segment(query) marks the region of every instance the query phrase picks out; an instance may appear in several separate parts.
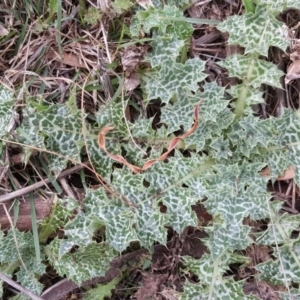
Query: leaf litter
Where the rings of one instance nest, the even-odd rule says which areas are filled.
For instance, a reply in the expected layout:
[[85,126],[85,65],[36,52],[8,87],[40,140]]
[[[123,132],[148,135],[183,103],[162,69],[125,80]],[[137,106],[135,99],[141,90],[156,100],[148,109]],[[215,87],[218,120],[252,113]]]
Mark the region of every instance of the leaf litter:
[[[61,86],[61,81],[67,84],[67,89],[74,85],[74,101],[79,107],[82,95],[86,111],[96,112],[99,105],[99,96],[94,94],[95,86],[99,84],[93,69],[99,64],[94,40],[101,36],[102,29],[99,23],[92,25],[88,33],[79,25],[68,20],[64,22],[63,37],[63,52],[59,54],[53,28],[39,32],[31,28],[20,44],[16,56],[12,55],[15,45],[8,40],[0,42],[2,54],[0,64],[1,82],[11,89],[26,82],[30,82],[27,88],[30,95],[41,95],[49,102],[54,101],[61,96],[61,103],[67,100]],[[206,237],[205,233],[197,229],[190,227],[184,234],[179,235],[169,228],[167,246],[161,245],[155,245],[150,267],[143,269],[141,264],[131,267],[119,265],[120,269],[125,268],[128,276],[119,283],[112,294],[111,299],[124,299],[124,289],[129,289],[129,283],[133,288],[134,292],[125,297],[133,299],[177,299],[176,292],[182,291],[182,286],[185,279],[179,269],[182,263],[181,256],[186,255],[196,258],[200,258],[208,251],[200,240]],[[200,58],[208,61],[206,69],[208,80],[215,81],[224,86],[230,81],[226,72],[219,66],[215,64],[216,58],[225,58],[228,54],[228,49],[226,43],[227,35],[221,33],[208,25],[196,25],[197,29],[194,33],[190,49],[191,56]],[[252,294],[261,299],[279,299],[277,291],[283,291],[282,287],[256,280],[254,266],[270,259],[270,248],[261,246],[251,247],[245,249],[245,254],[251,261],[246,267],[233,269],[228,272],[228,276],[234,276],[240,279],[247,279],[243,290],[247,294]],[[140,82],[136,74],[141,63],[149,50],[147,46],[130,46],[119,52],[114,43],[110,43],[107,48],[112,56],[118,52],[120,64],[117,68],[125,73],[125,89],[130,92],[135,91],[139,93],[138,86]],[[186,11],[187,16],[201,18],[220,20],[240,12],[241,4],[235,1],[207,1],[189,7]],[[297,54],[299,49],[295,47],[290,55],[293,62],[287,70],[289,76],[286,83],[294,106],[298,108],[297,97],[299,90],[299,85],[296,80],[299,72]],[[294,209],[293,201],[298,197],[298,190],[294,187],[285,188],[286,181],[294,177],[290,173],[279,180],[270,189],[278,200],[282,199]],[[13,167],[12,171],[18,173],[15,180],[19,186],[23,186],[29,173],[34,177],[44,173],[41,167],[37,170],[31,169],[27,166],[26,172],[22,174],[19,167]],[[201,226],[210,224],[211,218],[208,212],[197,204],[193,209],[197,215],[197,220]],[[79,174],[75,174],[73,178],[67,182],[78,194],[84,191],[79,179]],[[0,27],[0,35],[7,36],[11,27],[9,23]],[[139,259],[144,254],[133,248],[128,251]],[[77,291],[76,297],[80,297],[81,290],[73,287],[69,295],[69,299],[75,295],[73,291]],[[88,185],[94,186],[95,180],[93,173],[89,173]],[[19,154],[19,149],[11,148],[9,154],[11,158]],[[109,18],[101,20],[109,33]],[[48,66],[46,74],[40,74],[41,66]],[[155,105],[153,115],[160,114],[160,107]],[[198,281],[192,274],[184,274],[192,281]],[[86,83],[89,88],[82,92],[79,87]],[[275,113],[269,107],[264,107],[268,115]],[[105,39],[101,37],[101,46],[105,49]],[[260,223],[253,227],[257,229],[267,224]],[[48,279],[49,287],[56,282]],[[67,12],[71,14],[71,5],[67,7]],[[50,197],[44,191],[43,195],[46,199]],[[18,29],[18,23],[16,19],[14,26]],[[267,168],[263,173],[269,175]],[[8,190],[8,185],[1,185]],[[162,205],[160,209],[168,209]],[[16,42],[16,36],[11,41]],[[102,140],[100,147],[104,148]],[[38,156],[33,151],[33,157]],[[117,160],[118,164],[125,162]],[[87,71],[81,72],[79,68]],[[49,277],[54,275],[49,272]],[[104,94],[100,98],[105,99]]]

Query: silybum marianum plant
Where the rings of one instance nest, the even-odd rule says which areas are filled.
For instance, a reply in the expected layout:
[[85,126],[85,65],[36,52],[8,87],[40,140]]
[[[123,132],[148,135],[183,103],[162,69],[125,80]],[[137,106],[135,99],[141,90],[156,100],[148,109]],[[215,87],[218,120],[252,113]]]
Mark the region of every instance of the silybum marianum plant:
[[[281,88],[280,79],[284,74],[272,63],[265,59],[271,46],[286,50],[289,44],[287,30],[284,24],[276,19],[277,15],[287,7],[300,8],[296,1],[275,1],[261,0],[253,13],[230,17],[216,27],[221,31],[229,33],[229,43],[244,47],[244,54],[234,55],[217,64],[228,70],[229,76],[239,78],[239,83],[226,90],[215,83],[205,83],[204,62],[199,59],[186,59],[186,47],[193,32],[193,26],[184,20],[182,11],[174,5],[152,7],[136,13],[130,28],[132,38],[152,34],[151,51],[146,58],[151,68],[141,74],[145,105],[159,99],[162,104],[160,122],[164,125],[153,130],[153,118],[147,118],[142,115],[133,122],[124,119],[125,109],[130,102],[118,92],[109,103],[100,107],[96,117],[97,126],[81,125],[86,115],[78,109],[71,98],[66,104],[46,104],[42,100],[28,99],[23,112],[24,122],[17,130],[19,142],[51,153],[49,166],[56,174],[64,169],[68,160],[80,162],[82,151],[88,152],[95,169],[105,180],[107,184],[97,189],[87,189],[82,207],[68,199],[57,200],[51,216],[51,232],[63,227],[66,239],[55,238],[51,243],[41,248],[41,260],[36,262],[31,234],[17,232],[15,238],[20,246],[17,252],[12,231],[1,235],[0,252],[1,267],[11,274],[17,269],[17,278],[20,283],[38,294],[43,290],[37,279],[45,272],[45,261],[51,264],[59,274],[68,278],[79,284],[88,279],[104,275],[112,259],[136,241],[142,246],[150,249],[155,242],[167,244],[167,228],[172,228],[180,234],[188,226],[199,227],[197,216],[191,207],[201,202],[213,218],[209,225],[202,228],[208,235],[203,241],[209,251],[199,259],[183,257],[184,268],[198,277],[199,283],[185,282],[183,293],[173,292],[181,299],[256,299],[243,293],[243,282],[238,282],[226,275],[231,264],[244,264],[248,259],[241,254],[252,243],[273,247],[274,258],[256,266],[259,279],[284,286],[286,291],[281,293],[282,299],[288,299],[299,294],[298,290],[291,287],[300,282],[300,240],[291,238],[292,231],[296,229],[300,220],[300,216],[280,215],[281,202],[271,200],[271,195],[265,190],[268,180],[274,180],[292,165],[295,169],[295,182],[300,185],[300,113],[286,108],[279,118],[260,119],[253,112],[250,106],[264,102],[261,84]],[[0,130],[2,140],[8,142],[11,138],[9,124],[14,115],[14,97],[2,87],[1,93]],[[246,218],[253,220],[269,220],[267,229],[250,235],[251,227],[244,222]],[[98,243],[92,239],[96,230],[105,230],[105,241]],[[176,146],[174,153],[157,160],[172,143]],[[268,165],[271,177],[262,176],[260,171]],[[99,145],[96,134],[107,127]],[[46,219],[41,225],[42,233],[50,229]],[[182,154],[182,149],[189,150],[189,156]],[[177,140],[174,136],[178,131],[182,132]],[[30,148],[24,146],[24,152],[30,152]],[[151,166],[141,168],[151,160]],[[75,207],[77,212],[75,217],[71,218]],[[74,245],[79,250],[70,252]],[[200,92],[198,83],[203,86]],[[123,81],[119,78],[120,87]],[[129,166],[140,166],[135,169]]]

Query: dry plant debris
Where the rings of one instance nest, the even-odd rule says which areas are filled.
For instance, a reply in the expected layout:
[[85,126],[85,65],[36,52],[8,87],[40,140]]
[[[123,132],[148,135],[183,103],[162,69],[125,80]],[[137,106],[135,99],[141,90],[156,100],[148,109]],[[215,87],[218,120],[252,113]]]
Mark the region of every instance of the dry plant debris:
[[0,249],[1,283],[0,294],[3,299],[115,299],[298,299],[300,286],[299,241],[300,132],[299,111],[300,70],[299,41],[300,4],[293,0],[260,1],[216,0],[191,2],[187,0],[113,1],[13,1],[7,0],[0,4]]

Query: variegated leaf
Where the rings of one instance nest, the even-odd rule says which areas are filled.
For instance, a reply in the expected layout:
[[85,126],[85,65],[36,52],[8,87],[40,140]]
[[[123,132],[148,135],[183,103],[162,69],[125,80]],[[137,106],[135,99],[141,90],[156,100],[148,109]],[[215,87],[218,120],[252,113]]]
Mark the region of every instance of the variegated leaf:
[[174,18],[181,18],[183,15],[183,11],[174,6],[169,6],[165,5],[163,9],[157,9],[150,7],[145,11],[138,12],[133,19],[130,29],[131,34],[134,36],[138,36],[142,33],[149,34],[151,29],[155,29],[160,35],[167,36],[173,36],[181,40],[187,40],[191,35],[193,31],[193,26],[184,21],[172,20]]
[[3,137],[13,129],[14,119],[15,113],[14,108],[15,100],[12,92],[2,86],[0,86],[0,137]]
[[168,60],[164,61],[160,68],[156,68],[149,76],[147,79],[145,87],[148,95],[148,100],[160,98],[163,103],[168,103],[170,99],[174,96],[178,99],[187,92],[194,91],[198,90],[198,82],[202,81],[207,75],[203,72],[204,68],[205,62],[195,58],[193,59],[188,59],[184,64],[175,62],[173,59],[169,58]]
[[234,221],[229,224],[224,224],[220,223],[220,224],[215,223],[212,227],[207,228],[206,231],[209,235],[209,238],[204,241],[209,250],[212,257],[216,258],[226,251],[232,252],[236,250],[244,250],[253,242],[249,236],[250,230],[251,228],[235,221]]
[[259,3],[264,6],[267,6],[267,10],[272,13],[276,13],[277,14],[287,9],[288,8],[300,9],[300,3],[294,0],[279,0],[275,1],[271,0],[260,0],[260,2]]
[[[289,45],[287,28],[271,14],[269,12],[264,5],[258,5],[254,15],[252,12],[239,16],[235,15],[228,18],[216,27],[223,32],[229,32],[230,35],[228,41],[229,44],[237,44],[245,47],[245,53],[254,53],[256,52],[267,57],[270,46],[275,46],[285,51]],[[252,38],[244,38],[248,36]]]
[[80,161],[80,151],[84,144],[84,140],[82,134],[82,120],[81,115],[78,110],[76,111],[69,105],[55,104],[48,106],[39,105],[38,103],[29,103],[24,113],[24,120],[22,129],[19,131],[21,135],[20,141],[22,142],[57,154],[50,154],[50,161],[49,168],[55,172],[59,172],[65,168],[68,159]]
[[274,284],[282,284],[286,286],[292,283],[300,283],[300,265],[299,261],[300,249],[300,243],[299,238],[286,243],[280,247],[273,247],[274,255],[277,259],[273,260],[269,260],[260,264],[254,267],[260,272],[260,279],[268,281]]
[[[230,77],[236,77],[243,80],[245,85],[249,85],[255,88],[260,88],[261,85],[264,84],[270,85],[275,87],[282,88],[280,83],[280,79],[284,74],[277,66],[270,62],[264,60],[258,59],[256,56],[246,55],[245,56],[239,55],[228,56],[224,61],[217,63],[221,66],[228,69]],[[248,71],[251,70],[251,73]]]
[[212,291],[208,289],[204,289],[201,285],[186,283],[184,287],[184,292],[179,299],[182,300],[204,300],[208,299],[221,300],[242,300],[240,299],[249,300],[256,300],[258,299],[250,295],[245,295],[243,291],[243,282],[238,282],[231,280],[227,280],[225,281],[218,279],[215,280],[214,288]]
[[117,252],[112,248],[105,244],[98,244],[94,242],[85,247],[81,247],[76,251],[71,253],[69,252],[65,254],[61,257],[59,255],[60,244],[60,240],[54,239],[46,248],[46,252],[49,260],[56,270],[60,276],[66,276],[77,284],[80,285],[83,281],[99,276],[104,276],[110,265],[110,263],[117,254]]
[[171,103],[161,108],[161,122],[162,122],[168,125],[168,133],[174,132],[182,126],[186,131],[191,127],[194,121],[194,115],[193,113],[195,105],[200,102],[201,98],[203,101],[200,106],[199,111],[200,117],[199,121],[200,125],[211,122],[211,123],[215,122],[219,124],[219,117],[223,112],[227,110],[228,101],[224,100],[224,88],[219,87],[215,82],[204,84],[204,92],[197,92],[194,94],[190,93],[190,91],[184,91],[176,96],[176,102],[172,105]]
[[153,40],[152,45],[152,51],[147,55],[146,60],[150,62],[150,63],[153,68],[158,66],[164,63],[170,59],[171,57],[175,61],[176,59],[179,55],[181,49],[184,45],[184,41],[183,40],[179,40],[175,37],[165,37],[162,39],[158,36]]

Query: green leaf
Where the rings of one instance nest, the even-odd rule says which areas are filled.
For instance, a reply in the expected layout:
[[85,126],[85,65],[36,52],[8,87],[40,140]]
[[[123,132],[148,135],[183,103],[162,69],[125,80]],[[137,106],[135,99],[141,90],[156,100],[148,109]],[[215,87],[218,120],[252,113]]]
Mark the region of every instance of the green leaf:
[[245,54],[258,52],[260,54],[266,56],[268,55],[268,51],[271,46],[275,46],[285,51],[289,44],[287,27],[285,27],[283,23],[279,21],[271,14],[268,11],[264,5],[257,6],[255,14],[251,13],[252,12],[237,17],[237,15],[230,17],[216,27],[223,32],[229,32],[230,35],[228,41],[229,44],[237,44],[245,47]]
[[66,276],[77,284],[80,285],[83,281],[99,276],[104,276],[107,270],[109,269],[110,263],[117,254],[117,253],[114,249],[103,243],[102,244],[98,244],[94,242],[85,247],[81,247],[76,251],[72,253],[69,252],[60,257],[59,253],[60,245],[60,240],[55,239],[46,247],[46,251],[48,258],[50,262],[54,267],[57,272],[60,276]]
[[162,122],[168,125],[168,133],[170,133],[180,129],[181,125],[187,131],[192,125],[194,121],[194,109],[196,104],[202,99],[204,100],[199,109],[200,119],[199,121],[200,125],[207,123],[219,123],[219,115],[226,111],[228,105],[228,101],[224,100],[224,88],[220,88],[215,82],[211,83],[204,83],[204,92],[197,92],[193,95],[190,91],[184,91],[176,96],[176,102],[172,105],[171,103],[161,108],[161,122]]
[[183,21],[179,21],[170,19],[170,18],[174,18],[183,17],[183,11],[174,6],[169,6],[165,5],[163,9],[157,9],[150,7],[145,11],[141,11],[136,14],[133,19],[130,29],[132,36],[138,36],[142,33],[149,34],[151,29],[156,29],[158,34],[165,36],[173,36],[181,40],[185,40],[189,39],[193,31],[193,26]]
[[[133,174],[125,168],[121,170],[116,169],[112,176],[113,179],[111,183],[114,188],[114,196],[108,196],[106,192],[103,188],[93,191],[88,189],[84,202],[85,218],[90,220],[83,226],[73,226],[75,230],[87,236],[91,236],[92,230],[88,234],[89,223],[94,218],[104,222],[106,227],[106,236],[108,243],[118,251],[122,251],[129,245],[131,241],[139,241],[144,247],[150,247],[155,240],[165,245],[166,241],[166,231],[165,226],[169,224],[176,230],[181,233],[186,226],[197,226],[197,218],[191,207],[197,202],[200,196],[198,192],[203,190],[203,186],[202,179],[196,174],[201,174],[205,168],[207,158],[202,158],[195,156],[191,159],[184,158],[180,153],[176,152],[176,157],[170,160],[172,164],[166,164],[158,161],[149,171],[144,174]],[[162,213],[160,210],[161,203],[167,207],[167,213]],[[183,184],[189,185],[190,188],[182,187]],[[70,239],[76,242],[76,237]],[[172,188],[176,184],[176,189]],[[190,175],[194,173],[195,177]]]
[[259,145],[260,146],[266,148],[270,146],[276,145],[278,142],[279,134],[278,129],[274,126],[274,122],[271,118],[263,120],[259,118],[252,115],[248,115],[235,124],[232,129],[232,133],[228,135],[234,145],[244,141],[249,150],[249,151]]
[[49,11],[51,16],[52,15],[54,14],[57,13],[58,9],[58,4],[56,0],[49,0],[48,5]]
[[15,114],[14,108],[15,100],[12,92],[0,85],[0,138],[3,137],[12,130],[14,122],[14,118]]
[[111,297],[112,291],[113,290],[114,290],[122,278],[120,275],[119,277],[117,277],[113,280],[106,284],[99,284],[94,288],[88,291],[85,295],[84,299],[87,300],[92,300],[96,299],[99,300],[103,300],[107,297]]
[[19,270],[16,272],[17,280],[21,285],[35,293],[40,294],[43,288],[42,284],[38,282],[37,277],[43,275],[45,272],[46,266],[39,261],[36,260],[35,256],[35,252],[33,236],[30,232],[25,233],[21,232],[15,229],[13,230],[9,229],[7,235],[1,237],[0,250],[0,260],[1,264],[5,263],[9,265],[14,265],[19,266]]
[[158,66],[162,64],[171,58],[175,61],[176,59],[179,55],[180,51],[184,45],[184,41],[182,40],[178,40],[177,37],[165,37],[161,38],[158,36],[156,36],[151,44],[152,48],[151,52],[147,54],[146,61],[147,61],[151,62],[150,63],[153,68]]
[[279,292],[280,298],[280,299],[285,300],[291,300],[291,299],[295,300],[299,300],[300,298],[300,290],[295,288],[290,288],[292,289],[288,289],[290,290],[286,292]]
[[111,3],[111,4],[114,10],[119,14],[121,14],[130,8],[133,4],[130,0],[113,0],[115,1]]
[[[217,63],[222,67],[227,68],[231,77],[236,77],[243,80],[245,85],[250,85],[255,88],[260,88],[261,85],[264,84],[270,85],[275,87],[282,88],[280,82],[280,78],[285,74],[275,65],[267,61],[258,59],[257,57],[249,55],[244,56],[240,55],[234,55],[228,57],[223,61]],[[248,74],[250,68],[251,70],[251,75]]]
[[24,120],[22,130],[19,131],[21,135],[21,142],[46,150],[57,153],[57,155],[51,154],[49,168],[55,172],[59,172],[64,169],[69,158],[70,159],[80,162],[80,151],[84,144],[84,140],[82,134],[82,120],[80,112],[78,110],[74,111],[68,104],[55,104],[44,107],[40,111],[38,103],[28,103],[27,108],[23,111],[24,115]]
[[249,299],[244,297],[243,290],[241,289],[243,282],[237,282],[235,286],[234,283],[230,278],[229,280],[223,277],[230,268],[229,264],[238,264],[246,262],[246,258],[226,251],[216,258],[208,254],[204,254],[200,259],[196,259],[189,257],[184,257],[184,264],[188,270],[197,276],[199,281],[198,285],[194,284],[186,283],[184,287],[184,293],[182,294],[180,299]]
[[124,111],[127,105],[127,101],[123,101],[123,102],[117,99],[118,100],[113,101],[106,105],[100,105],[99,109],[96,115],[96,119],[98,124],[99,124],[99,127],[112,126],[114,127],[114,136],[122,136],[123,138],[124,134],[126,134],[128,129],[127,129],[126,125],[122,120],[124,117],[125,111]]
[[160,0],[152,0],[153,5],[156,7],[163,7],[165,4],[170,5],[175,5],[177,7],[185,7],[187,3],[188,5],[190,2],[190,0],[167,0],[163,2]]
[[219,224],[215,223],[212,227],[207,228],[206,231],[210,236],[204,242],[208,248],[210,252],[212,257],[215,258],[219,256],[226,251],[232,252],[236,250],[243,250],[247,248],[253,241],[250,239],[249,234],[251,228],[235,221],[231,222],[233,223],[227,224]]
[[269,245],[269,246],[277,244],[288,243],[291,238],[291,233],[299,226],[300,220],[300,215],[290,215],[286,213],[280,216],[278,211],[271,211],[272,217],[268,225],[268,229],[258,235],[257,236],[256,242],[261,245]]
[[210,285],[213,281],[216,276],[222,278],[225,273],[230,269],[230,264],[237,263],[245,263],[246,257],[236,255],[228,252],[224,252],[221,256],[216,259],[209,254],[205,253],[200,259],[196,259],[187,256],[183,257],[185,267],[191,272],[198,277],[199,283],[202,285]]
[[72,199],[60,199],[54,196],[54,200],[51,208],[51,212],[50,215],[45,218],[39,225],[39,238],[41,242],[46,242],[46,241],[50,234],[63,227],[69,219],[73,213],[74,208],[79,204],[77,203],[73,203],[76,201]]
[[207,75],[203,73],[204,69],[205,62],[198,59],[189,59],[183,64],[175,62],[170,58],[162,64],[160,68],[156,68],[156,70],[150,74],[149,78],[147,78],[145,89],[146,89],[148,96],[148,100],[160,98],[163,103],[168,103],[170,99],[174,96],[178,99],[187,92],[194,91],[198,90],[198,82],[202,81]]
[[298,1],[292,0],[279,0],[275,1],[271,0],[260,0],[259,3],[263,6],[267,7],[268,12],[274,13],[278,14],[278,13],[282,12],[288,8],[300,9],[300,4]]
[[[23,286],[34,293],[40,295],[44,287],[37,279],[37,274],[36,274],[31,271],[30,272],[21,267],[19,271],[16,273],[17,277],[17,281]],[[41,275],[45,272],[46,267],[44,266],[42,274],[38,274]]]
[[277,139],[276,146],[268,147],[267,151],[263,152],[264,157],[268,164],[271,172],[271,176],[275,178],[280,175],[292,165],[295,167],[295,179],[296,183],[300,185],[300,168],[298,167],[300,164],[300,120],[300,116],[298,111],[294,111],[290,109],[284,109],[283,115],[279,118],[273,120],[273,126],[275,133],[276,131]]
[[219,279],[215,280],[214,289],[210,294],[209,290],[205,289],[200,285],[192,284],[187,282],[184,287],[184,292],[179,299],[182,300],[204,300],[208,299],[221,300],[238,300],[242,299],[247,300],[256,300],[258,299],[250,295],[245,295],[243,291],[243,282],[236,282],[232,280],[233,279],[224,281]]
[[286,286],[292,283],[300,283],[300,264],[299,260],[300,250],[300,243],[299,238],[296,240],[290,241],[290,243],[286,243],[281,247],[273,247],[274,252],[273,255],[278,258],[274,260],[269,260],[260,264],[256,265],[255,267],[260,273],[260,279],[268,281],[274,284],[283,284]]
[[[247,92],[247,96],[246,94],[245,101],[246,107],[244,112],[246,115],[249,114],[253,114],[253,110],[252,110],[251,106],[264,103],[263,93],[262,91],[251,88],[248,87]],[[242,93],[243,85],[239,84],[241,85],[233,85],[228,89],[225,91],[229,94],[235,99],[238,99],[240,94]],[[234,109],[236,107],[235,102],[232,102],[231,105]]]
[[266,218],[269,214],[267,207],[267,203],[271,197],[265,191],[265,186],[268,179],[259,175],[259,172],[264,165],[258,164],[246,164],[242,166],[234,165],[229,165],[225,166],[221,165],[216,166],[217,174],[208,180],[205,194],[209,199],[203,203],[206,208],[211,214],[220,216],[224,220],[226,224],[241,223],[245,217],[249,216],[253,219],[259,219]]
[[[185,143],[186,147],[196,146],[196,151],[204,150],[207,140],[210,145],[210,140],[214,139],[218,137],[223,134],[224,130],[228,128],[233,121],[235,116],[227,107],[222,112],[218,114],[216,122],[209,120],[205,120],[207,121],[202,120],[202,114],[200,109],[200,118],[198,126],[193,134],[185,139]],[[228,153],[229,157],[232,153]],[[220,158],[218,154],[216,158]]]
[[131,241],[137,240],[137,238],[133,226],[135,220],[134,215],[130,207],[126,206],[122,199],[114,198],[110,199],[103,188],[94,191],[92,190],[87,190],[86,197],[84,201],[84,205],[86,212],[87,216],[97,218],[105,223],[106,227],[106,237],[108,242],[112,247],[121,252],[129,245]]
[[79,212],[74,219],[68,222],[65,226],[64,230],[66,235],[67,235],[68,239],[61,242],[60,256],[64,255],[67,251],[69,251],[72,246],[75,245],[81,246],[83,247],[89,245],[92,241],[92,236],[93,238],[95,228],[92,226],[93,224],[89,218],[83,213]]

